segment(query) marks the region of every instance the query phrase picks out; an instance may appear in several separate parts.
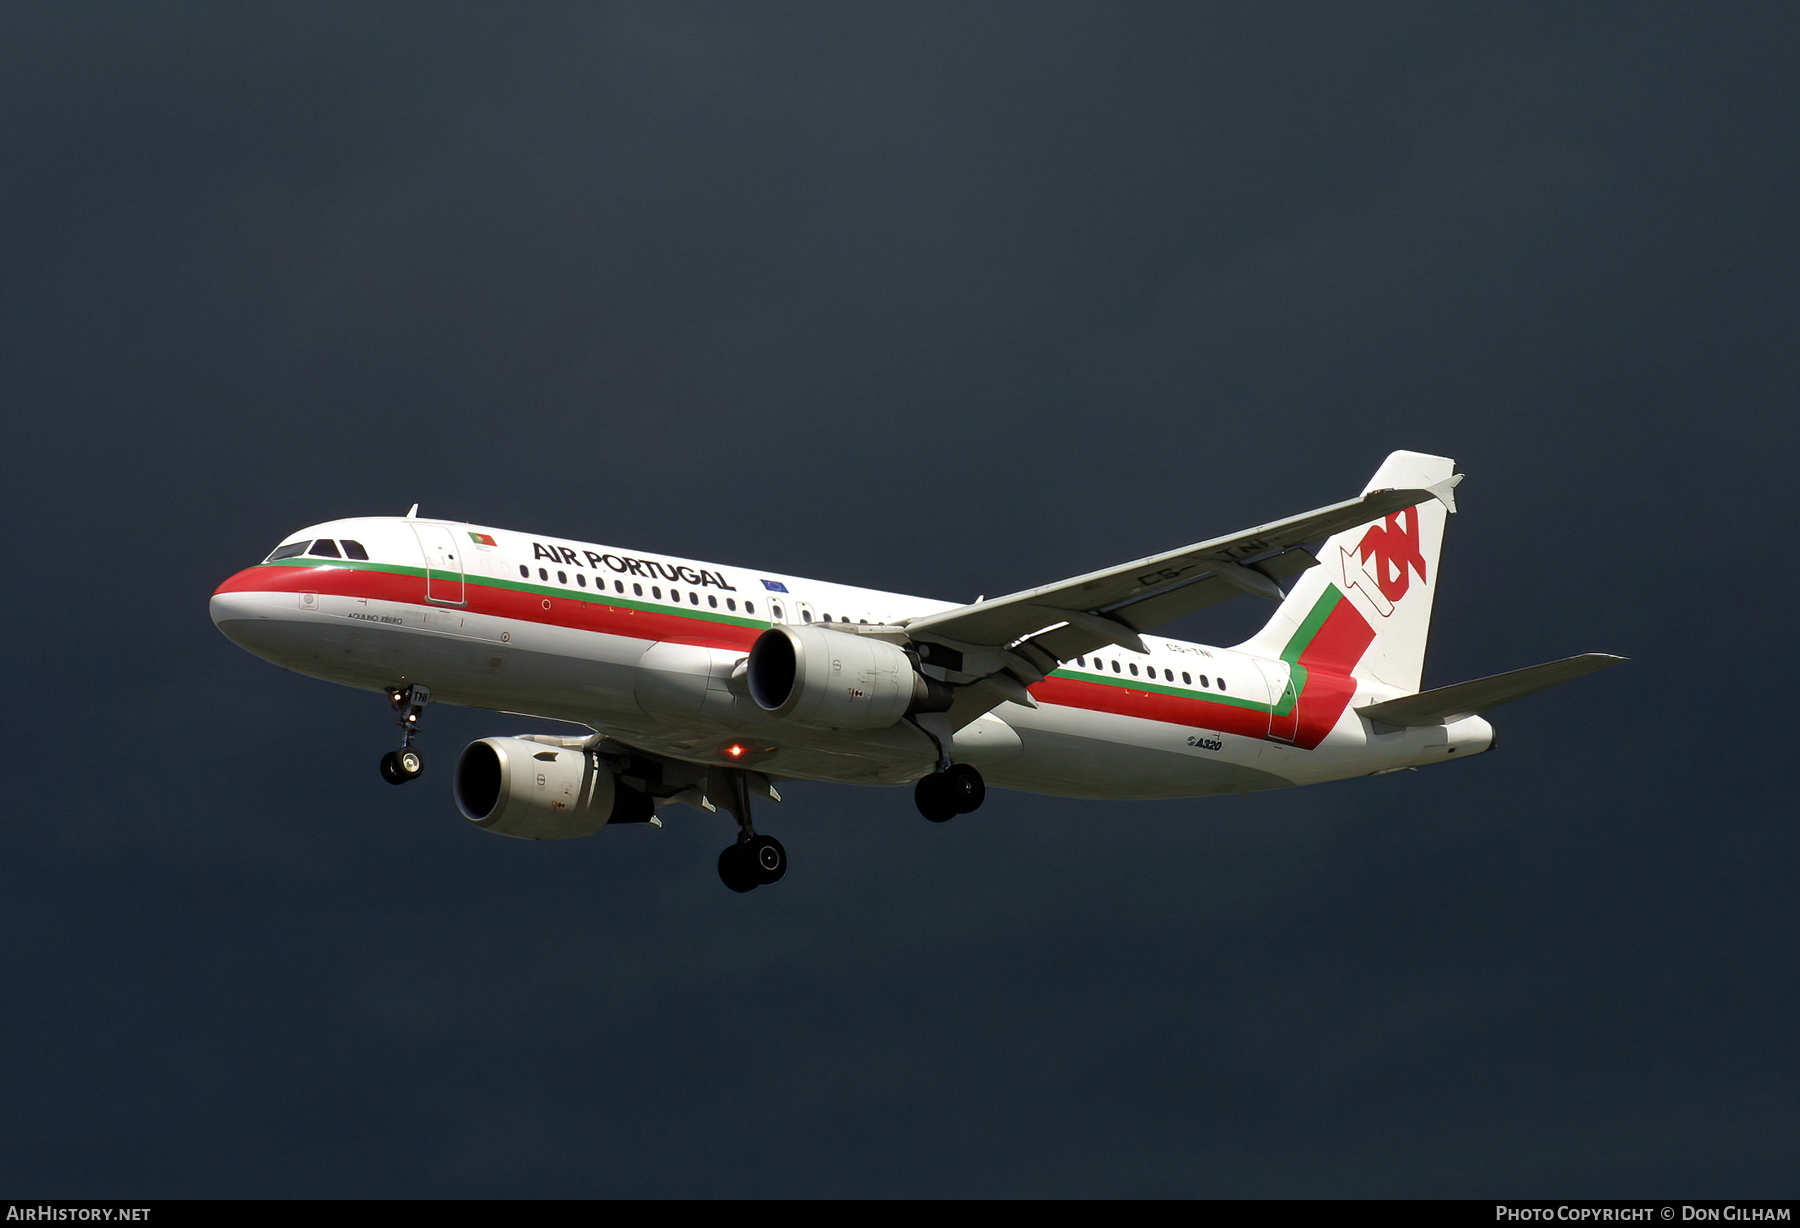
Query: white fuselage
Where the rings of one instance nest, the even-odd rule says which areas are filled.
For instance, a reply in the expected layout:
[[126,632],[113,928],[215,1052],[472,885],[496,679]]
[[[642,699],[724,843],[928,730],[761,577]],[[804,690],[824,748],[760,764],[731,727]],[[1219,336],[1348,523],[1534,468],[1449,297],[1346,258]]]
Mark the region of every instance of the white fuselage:
[[[464,524],[403,518],[357,518],[314,525],[292,538],[304,550],[245,570],[223,583],[210,601],[213,620],[234,642],[284,667],[342,684],[379,690],[423,684],[433,700],[585,724],[641,751],[693,763],[752,768],[772,777],[899,785],[933,771],[938,755],[931,738],[908,720],[878,730],[846,731],[800,725],[760,709],[744,688],[742,664],[757,636],[776,623],[889,626],[954,607],[949,603],[753,570]],[[1354,708],[1395,694],[1349,674],[1296,686],[1297,662],[1146,636],[1144,654],[1112,646],[1067,663],[1029,690],[1038,707],[1007,701],[956,732],[951,753],[1000,787],[1084,798],[1154,798],[1234,793],[1376,773],[1476,753],[1490,745],[1491,729],[1477,716],[1442,726],[1387,731],[1355,715]],[[337,558],[317,553],[317,542],[332,542]]]

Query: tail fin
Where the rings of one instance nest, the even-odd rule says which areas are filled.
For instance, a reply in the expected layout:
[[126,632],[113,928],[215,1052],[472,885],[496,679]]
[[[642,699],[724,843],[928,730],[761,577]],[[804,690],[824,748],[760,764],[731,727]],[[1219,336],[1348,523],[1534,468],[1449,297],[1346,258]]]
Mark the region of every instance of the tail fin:
[[1363,492],[1395,488],[1432,489],[1439,497],[1329,538],[1318,554],[1319,565],[1301,574],[1269,623],[1238,649],[1264,658],[1368,678],[1408,696],[1419,691],[1446,516],[1454,507],[1451,490],[1459,479],[1451,459],[1400,450],[1389,455]]

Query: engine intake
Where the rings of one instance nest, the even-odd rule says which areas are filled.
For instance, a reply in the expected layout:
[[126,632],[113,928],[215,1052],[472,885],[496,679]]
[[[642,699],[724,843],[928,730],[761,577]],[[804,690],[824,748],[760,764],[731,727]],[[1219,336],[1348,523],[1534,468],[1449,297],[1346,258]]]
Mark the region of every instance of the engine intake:
[[499,737],[479,740],[466,747],[458,761],[453,786],[455,801],[464,817],[489,831],[517,838],[540,840],[566,839],[594,834],[610,821],[643,821],[650,799],[618,782],[610,769],[586,749],[555,746],[519,738]]
[[835,631],[815,625],[777,625],[762,633],[752,647],[746,668],[746,681],[752,699],[763,711],[809,725],[840,730],[871,730],[889,727],[912,712],[947,710],[952,694],[950,686],[919,675],[912,658],[901,648],[883,640]]

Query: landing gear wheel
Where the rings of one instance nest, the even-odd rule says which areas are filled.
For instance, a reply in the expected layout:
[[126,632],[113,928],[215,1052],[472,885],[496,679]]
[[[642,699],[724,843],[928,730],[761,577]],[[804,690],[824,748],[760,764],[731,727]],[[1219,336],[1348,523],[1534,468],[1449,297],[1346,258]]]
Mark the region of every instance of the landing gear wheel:
[[757,835],[745,846],[748,859],[754,869],[758,883],[765,884],[777,882],[785,875],[787,868],[787,859],[783,845],[771,835]]
[[944,784],[943,774],[934,773],[921,778],[915,785],[915,803],[919,811],[926,819],[935,823],[946,822],[958,812]]
[[745,893],[755,889],[760,880],[756,864],[749,855],[749,843],[734,843],[721,851],[718,860],[718,871],[722,882],[734,892]]
[[985,782],[977,769],[968,764],[954,764],[944,773],[946,794],[953,801],[957,813],[964,814],[971,813],[980,807],[985,798]]
[[405,748],[401,750],[387,752],[381,759],[380,770],[384,779],[395,785],[402,785],[419,777],[423,771],[423,758],[416,749]]
[[978,770],[969,764],[954,764],[947,770],[930,774],[920,779],[915,786],[915,802],[922,815],[930,821],[941,823],[958,814],[970,813],[979,808],[985,797],[985,784]]

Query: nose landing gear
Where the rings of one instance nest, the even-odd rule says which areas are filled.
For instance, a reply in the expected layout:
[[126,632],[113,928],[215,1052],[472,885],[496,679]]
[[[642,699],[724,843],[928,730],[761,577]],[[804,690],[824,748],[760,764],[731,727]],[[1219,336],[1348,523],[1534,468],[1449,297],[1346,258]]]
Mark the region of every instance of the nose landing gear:
[[393,785],[401,785],[418,778],[424,771],[424,761],[421,753],[413,745],[422,711],[430,698],[429,688],[413,684],[403,689],[396,688],[389,691],[390,703],[400,715],[396,723],[402,728],[402,745],[400,749],[388,752],[382,757],[380,767],[383,778]]
[[958,814],[971,813],[979,808],[985,798],[985,783],[978,770],[969,764],[953,764],[942,770],[923,777],[915,784],[915,802],[921,814],[932,822],[944,822]]

